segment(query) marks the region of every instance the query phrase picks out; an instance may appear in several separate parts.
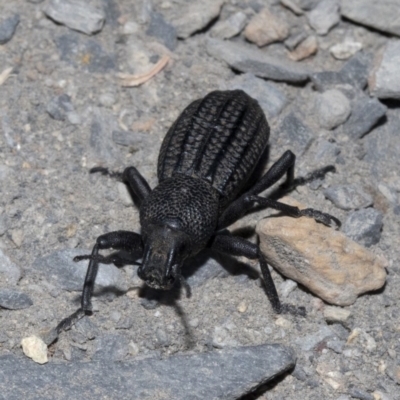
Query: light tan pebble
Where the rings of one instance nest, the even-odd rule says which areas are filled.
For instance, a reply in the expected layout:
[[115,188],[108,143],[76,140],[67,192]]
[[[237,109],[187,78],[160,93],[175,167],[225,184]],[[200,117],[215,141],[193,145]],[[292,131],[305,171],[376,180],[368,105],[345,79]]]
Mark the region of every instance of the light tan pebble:
[[379,363],[378,367],[378,371],[382,374],[384,374],[387,368],[387,365],[384,360],[380,360]]
[[16,229],[11,231],[11,238],[14,243],[18,248],[21,247],[22,244],[24,239],[24,235],[23,231],[19,229]]
[[349,318],[351,316],[351,312],[348,310],[342,308],[331,306],[327,306],[324,310],[324,317],[327,322],[346,322]]
[[25,355],[30,358],[37,363],[44,364],[48,362],[47,347],[43,340],[36,336],[31,336],[22,339],[21,341],[22,349]]
[[349,58],[353,56],[355,54],[363,48],[362,43],[358,42],[350,41],[344,41],[343,43],[339,43],[331,47],[329,50],[333,57],[340,60],[344,60]]
[[289,58],[295,61],[300,61],[307,58],[316,53],[317,53],[318,49],[318,42],[316,36],[309,36],[297,46],[295,50],[289,53]]
[[[256,231],[260,239],[260,247],[268,263],[285,276],[307,287],[310,291],[329,303],[342,306],[353,304],[361,293],[379,289],[385,284],[386,274],[382,260],[366,249],[349,239],[342,233],[315,221],[307,217],[295,218],[284,216],[263,219],[257,225]],[[305,208],[302,205],[289,198],[283,198],[280,202]]]
[[276,16],[269,11],[268,8],[263,8],[259,13],[254,16],[246,27],[244,32],[246,39],[257,44],[257,46],[261,47],[271,43],[285,40],[289,35],[289,28],[286,22]]
[[351,332],[347,340],[346,344],[349,345],[361,344],[367,351],[371,352],[375,350],[377,346],[375,339],[370,335],[366,332],[359,328],[354,328]]
[[129,349],[129,354],[133,356],[136,356],[139,352],[139,347],[135,342],[131,341],[128,345]]
[[248,307],[247,303],[244,301],[242,301],[242,303],[241,301],[237,307],[237,310],[241,313],[245,313],[247,311]]
[[276,325],[286,329],[289,329],[292,325],[292,323],[288,320],[281,316],[275,320],[275,323]]

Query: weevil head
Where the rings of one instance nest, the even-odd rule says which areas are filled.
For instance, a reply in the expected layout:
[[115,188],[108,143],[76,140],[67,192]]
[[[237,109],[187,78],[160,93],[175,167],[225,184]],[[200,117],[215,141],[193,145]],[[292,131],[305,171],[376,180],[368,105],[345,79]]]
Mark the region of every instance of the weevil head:
[[143,235],[145,246],[142,265],[138,268],[138,276],[149,286],[156,289],[168,290],[172,288],[178,279],[180,281],[182,264],[189,254],[190,250],[190,239],[187,234],[172,227],[167,225],[151,225],[146,230],[147,232]]

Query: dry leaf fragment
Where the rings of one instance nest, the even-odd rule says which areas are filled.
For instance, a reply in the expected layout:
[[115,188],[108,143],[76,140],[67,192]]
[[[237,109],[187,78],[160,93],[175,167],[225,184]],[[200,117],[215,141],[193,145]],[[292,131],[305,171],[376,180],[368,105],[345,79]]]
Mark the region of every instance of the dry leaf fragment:
[[126,87],[135,87],[141,85],[149,80],[163,69],[167,64],[170,59],[169,55],[164,55],[154,66],[151,70],[146,73],[137,75],[133,75],[120,73],[118,76],[121,80],[120,85]]
[[10,67],[6,69],[0,74],[0,86],[7,80],[11,73],[13,69],[13,67]]

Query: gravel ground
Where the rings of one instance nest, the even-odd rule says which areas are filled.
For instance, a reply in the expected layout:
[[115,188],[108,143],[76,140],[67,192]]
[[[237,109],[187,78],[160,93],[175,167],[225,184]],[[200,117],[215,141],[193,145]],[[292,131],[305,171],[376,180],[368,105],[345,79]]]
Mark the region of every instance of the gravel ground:
[[[333,309],[305,288],[274,271],[272,275],[283,302],[306,308],[306,316],[289,314],[275,315],[263,291],[257,263],[205,253],[187,264],[187,276],[193,292],[189,299],[178,289],[164,294],[143,286],[134,266],[102,268],[94,304],[94,315],[83,319],[49,346],[49,362],[66,366],[103,365],[117,361],[140,362],[184,354],[207,354],[271,343],[291,347],[297,358],[296,367],[266,383],[261,378],[230,397],[212,390],[196,397],[190,385],[186,398],[299,399],[329,399],[400,400],[400,276],[398,244],[400,236],[400,157],[400,80],[398,71],[400,48],[400,0],[382,1],[379,8],[370,0],[299,0],[141,1],[115,0],[83,1],[0,0],[0,376],[7,377],[7,362],[27,363],[20,340],[53,327],[78,307],[86,263],[72,263],[72,256],[89,252],[98,235],[115,230],[140,230],[138,214],[123,184],[98,174],[88,174],[92,166],[104,166],[117,171],[134,164],[154,188],[157,183],[156,168],[158,151],[165,133],[186,105],[213,90],[241,88],[260,101],[271,127],[269,165],[290,148],[297,154],[296,174],[300,176],[324,165],[334,164],[337,172],[295,190],[291,196],[302,203],[336,216],[343,222],[342,232],[387,261],[387,280],[383,289],[360,296],[353,305]],[[170,58],[167,66],[145,83],[136,87],[122,87],[118,73],[144,74],[166,55]],[[108,398],[137,398],[114,387]],[[176,398],[148,395],[145,378],[141,384],[142,398]],[[182,373],[192,365],[188,362],[177,363]],[[4,391],[0,398],[12,399],[11,391]],[[243,220],[251,225],[260,215]]]

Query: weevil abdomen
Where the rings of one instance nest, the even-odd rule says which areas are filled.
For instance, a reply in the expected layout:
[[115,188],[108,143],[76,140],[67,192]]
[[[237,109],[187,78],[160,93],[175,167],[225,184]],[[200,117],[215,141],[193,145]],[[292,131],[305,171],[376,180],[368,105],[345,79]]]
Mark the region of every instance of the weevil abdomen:
[[202,99],[192,102],[181,114],[168,132],[162,144],[158,161],[158,178],[160,182],[179,174],[186,175],[208,181],[221,195],[221,203],[228,204],[237,196],[247,182],[265,149],[269,136],[269,127],[264,114],[258,102],[239,89],[234,91],[215,91],[210,93]]

